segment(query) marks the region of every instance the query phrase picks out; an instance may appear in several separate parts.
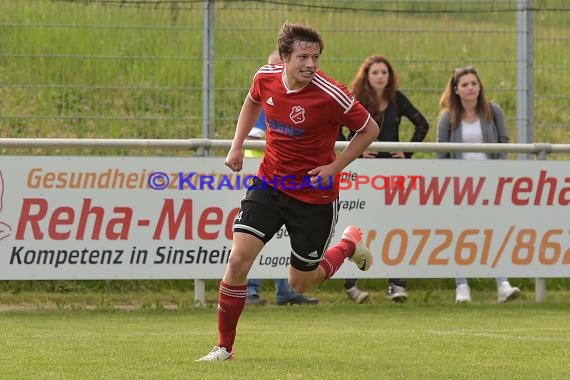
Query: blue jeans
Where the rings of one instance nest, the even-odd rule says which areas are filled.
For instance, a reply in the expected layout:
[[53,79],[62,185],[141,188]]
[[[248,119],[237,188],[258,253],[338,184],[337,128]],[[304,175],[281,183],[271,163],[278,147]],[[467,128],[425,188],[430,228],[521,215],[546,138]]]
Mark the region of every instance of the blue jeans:
[[[300,294],[294,291],[289,284],[287,279],[275,279],[276,302],[284,302],[289,300],[294,299],[300,296]],[[247,295],[248,297],[257,295],[258,296],[260,295],[261,285],[261,279],[248,279],[247,284]]]
[[[461,284],[467,284],[467,278],[461,277],[457,277],[456,280],[456,286],[460,285]],[[508,281],[508,279],[504,277],[498,277],[497,276],[496,281],[498,287],[502,282],[507,281]]]

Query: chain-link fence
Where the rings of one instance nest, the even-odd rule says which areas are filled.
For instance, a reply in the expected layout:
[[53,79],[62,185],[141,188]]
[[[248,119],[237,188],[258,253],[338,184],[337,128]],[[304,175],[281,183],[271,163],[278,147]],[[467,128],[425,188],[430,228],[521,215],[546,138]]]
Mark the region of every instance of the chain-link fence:
[[[322,33],[325,43],[321,68],[330,75],[348,85],[364,58],[375,53],[384,55],[392,61],[400,78],[400,88],[427,117],[432,127],[427,141],[433,141],[440,95],[453,68],[475,64],[481,76],[488,96],[499,103],[505,111],[515,142],[520,118],[517,113],[517,91],[527,91],[517,78],[521,65],[530,67],[532,118],[535,142],[568,143],[570,139],[570,3],[564,0],[425,1],[421,0],[384,1],[322,0],[299,1],[177,1],[124,0],[78,1],[38,0],[32,1],[0,0],[0,128],[4,137],[186,138],[191,137],[231,138],[240,108],[254,73],[275,47],[278,28],[286,21],[310,24]],[[521,62],[520,41],[529,36],[528,61]],[[530,25],[521,24],[520,14],[529,14]],[[409,128],[403,123],[404,140]]]

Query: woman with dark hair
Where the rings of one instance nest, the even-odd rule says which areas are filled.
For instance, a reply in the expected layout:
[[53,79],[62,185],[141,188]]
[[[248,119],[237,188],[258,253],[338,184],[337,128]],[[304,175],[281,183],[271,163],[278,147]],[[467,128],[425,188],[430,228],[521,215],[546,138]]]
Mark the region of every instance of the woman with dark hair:
[[[389,60],[379,55],[372,55],[365,59],[350,85],[352,94],[359,100],[370,113],[380,128],[376,141],[387,142],[400,142],[400,124],[403,117],[407,118],[414,126],[415,130],[411,142],[423,142],[428,132],[429,125],[427,120],[398,88],[398,78]],[[391,278],[388,285],[387,298],[396,302],[403,302],[407,301],[406,280]],[[345,284],[345,289],[350,298],[359,303],[363,302],[368,297],[368,293],[357,288],[356,279],[346,279]],[[413,152],[384,152],[364,151],[363,158],[393,158],[398,159],[411,158]]]

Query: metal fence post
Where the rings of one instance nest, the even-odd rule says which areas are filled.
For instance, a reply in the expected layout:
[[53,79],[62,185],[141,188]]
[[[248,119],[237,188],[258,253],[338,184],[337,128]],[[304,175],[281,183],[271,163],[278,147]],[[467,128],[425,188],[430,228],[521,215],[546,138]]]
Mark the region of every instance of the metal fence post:
[[[532,25],[533,21],[531,6],[532,6],[532,0],[517,0],[517,82],[516,86],[517,90],[517,104],[516,108],[517,130],[517,143],[530,143],[534,140],[533,133],[533,58],[533,29]],[[527,159],[529,154],[519,154],[518,159]]]
[[[203,57],[202,100],[202,134],[204,139],[211,139],[213,135],[214,107],[214,91],[215,87],[214,78],[214,36],[215,32],[214,11],[214,0],[206,0],[204,4],[204,18],[203,41]],[[206,149],[206,156],[208,156],[208,149]]]
[[[203,85],[202,94],[202,134],[204,139],[211,139],[213,135],[214,107],[214,69],[213,65],[214,59],[214,33],[215,29],[214,8],[214,0],[206,0],[204,3],[204,17],[203,40],[203,76],[202,81]],[[205,305],[205,280],[197,278],[194,282],[195,303]],[[197,155],[204,156],[209,156],[209,148],[200,148]]]
[[195,295],[194,300],[196,305],[201,305],[199,306],[205,305],[205,280],[201,279],[196,279],[194,282],[194,293]]
[[[545,278],[535,278],[535,302],[539,302],[543,301],[546,295],[546,282]],[[545,144],[544,148],[539,151],[536,156],[538,160],[545,160],[548,154],[551,150],[550,144]],[[542,145],[541,143],[536,145]]]

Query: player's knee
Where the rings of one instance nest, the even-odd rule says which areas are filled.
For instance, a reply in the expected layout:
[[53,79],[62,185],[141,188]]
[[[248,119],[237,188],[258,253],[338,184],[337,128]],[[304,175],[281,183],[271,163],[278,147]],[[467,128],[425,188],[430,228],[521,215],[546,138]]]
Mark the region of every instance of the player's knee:
[[251,267],[251,262],[247,260],[239,255],[234,255],[232,251],[232,255],[229,256],[228,263],[226,270],[226,274],[230,276],[233,280],[246,280],[249,271]]

